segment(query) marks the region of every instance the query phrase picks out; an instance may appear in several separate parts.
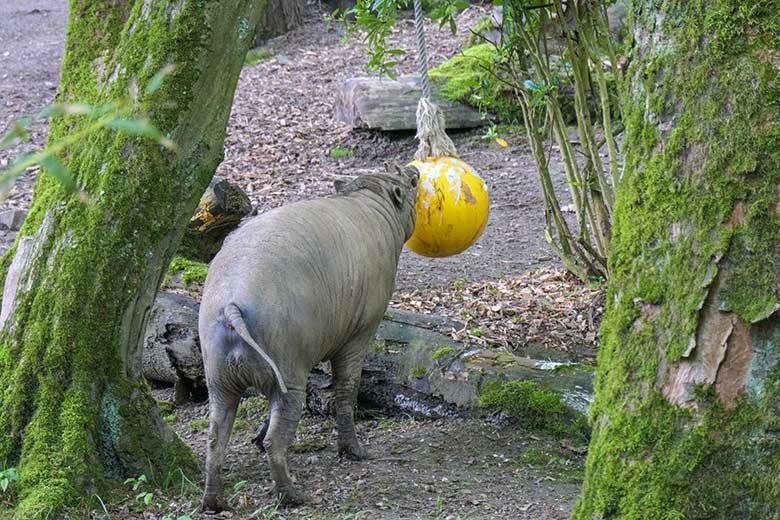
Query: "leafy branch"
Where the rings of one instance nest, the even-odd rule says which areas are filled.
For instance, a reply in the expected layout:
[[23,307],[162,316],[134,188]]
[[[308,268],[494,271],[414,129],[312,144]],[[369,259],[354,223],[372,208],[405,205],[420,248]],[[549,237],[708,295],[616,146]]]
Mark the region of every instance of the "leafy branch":
[[[142,136],[150,139],[169,150],[176,151],[176,145],[156,129],[145,115],[136,115],[139,111],[133,95],[124,99],[95,106],[85,103],[55,103],[45,108],[32,119],[24,118],[12,123],[10,130],[0,139],[0,149],[7,148],[31,140],[28,129],[32,122],[60,117],[70,117],[81,118],[87,122],[57,141],[49,143],[44,149],[18,155],[8,169],[0,172],[0,200],[4,199],[16,181],[31,167],[41,166],[44,173],[49,175],[62,185],[69,194],[79,190],[75,176],[57,157],[69,148],[103,129],[110,129],[124,134]],[[167,75],[173,70],[173,66],[168,66],[157,73],[150,81],[145,90],[148,95],[159,89]]]

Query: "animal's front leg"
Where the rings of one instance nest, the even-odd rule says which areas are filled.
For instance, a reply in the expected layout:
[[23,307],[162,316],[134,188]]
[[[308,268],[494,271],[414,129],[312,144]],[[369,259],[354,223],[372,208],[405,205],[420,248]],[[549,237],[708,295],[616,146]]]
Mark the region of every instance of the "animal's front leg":
[[[352,460],[363,460],[369,458],[369,452],[361,446],[357,438],[354,421],[354,411],[368,339],[361,338],[360,342],[349,346],[342,353],[331,360],[333,374],[336,403],[336,419],[338,434],[338,450],[339,456],[344,456]],[[373,338],[373,333],[369,336]]]
[[304,503],[307,495],[294,487],[288,468],[287,455],[288,448],[291,444],[299,422],[305,400],[305,391],[288,385],[288,394],[277,393],[271,397],[270,421],[263,443],[270,467],[272,477],[275,482],[275,492],[281,499],[283,504],[294,505]]

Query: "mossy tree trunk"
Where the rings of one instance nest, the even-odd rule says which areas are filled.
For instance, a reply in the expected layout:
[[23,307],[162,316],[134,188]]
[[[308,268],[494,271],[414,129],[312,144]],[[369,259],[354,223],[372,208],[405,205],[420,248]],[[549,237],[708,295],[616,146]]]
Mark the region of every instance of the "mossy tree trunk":
[[780,219],[780,12],[773,0],[633,0],[632,9],[633,40],[626,92],[627,149],[626,168],[615,208],[607,309],[602,326],[595,401],[592,407],[593,433],[583,491],[573,516],[577,519],[779,518],[780,506]]
[[[60,157],[89,195],[87,203],[67,193],[46,175],[36,183],[32,207],[16,244],[2,260],[2,280],[6,279],[12,258],[22,261],[17,291],[4,294],[6,307],[13,297],[13,312],[0,333],[0,461],[19,468],[20,476],[15,515],[21,519],[48,515],[91,495],[104,480],[145,474],[159,478],[176,471],[197,469],[197,460],[162,420],[141,373],[140,343],[147,314],[166,268],[198,200],[222,158],[225,130],[240,69],[266,0],[110,0],[100,1],[72,0],[58,102],[81,101],[98,105],[134,92],[156,128],[178,145],[178,153],[169,151],[148,140],[105,130],[96,133]],[[53,122],[49,139],[57,139],[85,122],[73,117]],[[169,63],[176,68],[159,89],[147,94],[144,88],[153,76]]]

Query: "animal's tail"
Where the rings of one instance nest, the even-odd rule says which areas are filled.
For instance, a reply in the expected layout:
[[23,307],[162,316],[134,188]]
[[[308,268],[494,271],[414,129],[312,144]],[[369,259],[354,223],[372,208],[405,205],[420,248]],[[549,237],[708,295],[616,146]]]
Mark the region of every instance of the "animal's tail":
[[272,370],[278,383],[280,389],[283,394],[287,394],[287,388],[284,382],[281,374],[277,366],[274,362],[268,355],[257,343],[252,337],[247,327],[240,309],[235,303],[229,303],[224,310],[224,315],[228,323],[244,341],[250,345],[266,362]]

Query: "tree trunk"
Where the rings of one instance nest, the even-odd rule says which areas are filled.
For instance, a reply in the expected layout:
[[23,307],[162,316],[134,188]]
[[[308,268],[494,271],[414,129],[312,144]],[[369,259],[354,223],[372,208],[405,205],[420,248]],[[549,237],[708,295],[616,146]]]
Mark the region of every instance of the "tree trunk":
[[[180,1],[149,0],[119,1],[72,0],[58,102],[80,101],[98,105],[136,91],[154,126],[179,146],[175,154],[147,140],[106,130],[95,133],[60,157],[90,197],[86,203],[67,193],[48,176],[41,176],[36,184],[33,204],[16,244],[1,261],[3,280],[16,253],[16,291],[5,291],[3,306],[11,311],[0,334],[0,460],[20,470],[16,516],[36,519],[91,495],[104,478],[117,479],[144,474],[162,479],[180,469],[186,472],[197,468],[197,460],[163,421],[141,373],[141,351],[145,320],[166,268],[200,196],[222,158],[225,129],[239,72],[264,6],[264,0]],[[72,117],[51,123],[50,139],[58,139],[84,121]],[[144,90],[150,79],[170,62],[176,67],[161,88],[149,94]]]
[[602,325],[595,401],[592,407],[593,433],[583,491],[572,518],[675,519],[778,518],[780,503],[780,195],[780,13],[772,1],[688,0],[636,0],[632,1],[633,41],[626,107],[627,163],[615,210],[607,310]]
[[302,25],[306,11],[306,0],[267,0],[267,7],[264,9],[262,19],[255,38],[254,47],[260,46],[268,40],[275,37],[283,34]]

